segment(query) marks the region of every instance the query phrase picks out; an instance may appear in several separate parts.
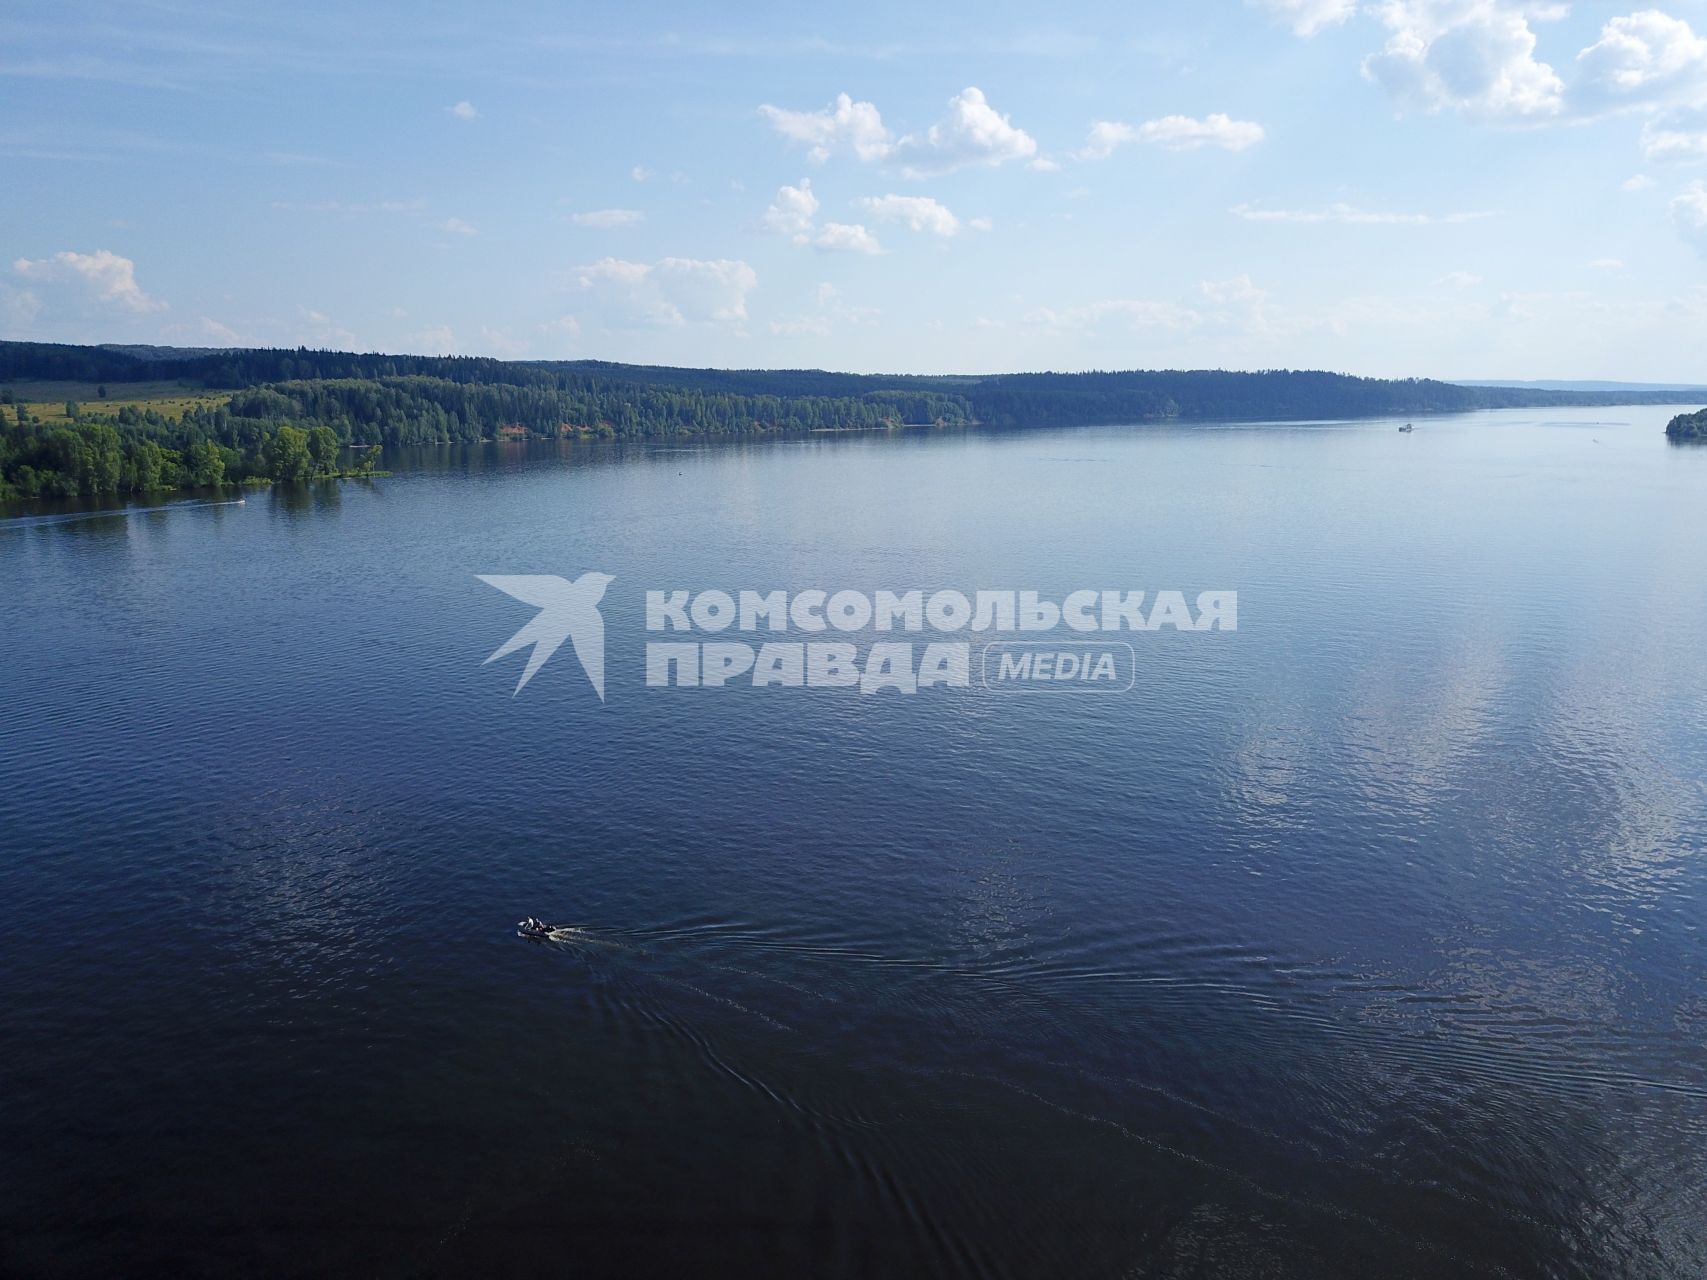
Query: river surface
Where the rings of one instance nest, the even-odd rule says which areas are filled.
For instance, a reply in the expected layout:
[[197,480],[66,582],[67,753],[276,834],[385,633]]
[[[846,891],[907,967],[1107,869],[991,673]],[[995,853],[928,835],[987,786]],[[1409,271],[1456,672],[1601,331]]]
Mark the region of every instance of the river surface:
[[[1664,408],[1492,412],[1398,423],[1183,425],[642,446],[488,446],[399,456],[389,478],[161,509],[12,515],[0,531],[0,1270],[11,1275],[420,1275],[1700,1278],[1707,1262],[1707,451],[1667,445]],[[1237,631],[1135,633],[1131,691],[1049,696],[970,688],[647,688],[645,590],[773,590],[1237,590]],[[535,613],[476,575],[606,573],[607,697],[601,703],[567,645],[517,694],[524,655],[482,661]],[[529,913],[580,928],[557,943],[522,941],[512,923]]]

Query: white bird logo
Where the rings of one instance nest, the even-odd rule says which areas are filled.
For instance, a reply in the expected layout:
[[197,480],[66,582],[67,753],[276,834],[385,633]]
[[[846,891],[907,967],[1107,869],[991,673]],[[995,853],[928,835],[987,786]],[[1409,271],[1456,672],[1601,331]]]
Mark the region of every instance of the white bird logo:
[[597,607],[613,576],[589,571],[572,582],[554,575],[476,575],[484,582],[517,599],[536,606],[541,611],[485,660],[487,664],[532,644],[532,652],[515,689],[517,695],[566,639],[571,641],[578,660],[602,702],[604,698],[604,622]]

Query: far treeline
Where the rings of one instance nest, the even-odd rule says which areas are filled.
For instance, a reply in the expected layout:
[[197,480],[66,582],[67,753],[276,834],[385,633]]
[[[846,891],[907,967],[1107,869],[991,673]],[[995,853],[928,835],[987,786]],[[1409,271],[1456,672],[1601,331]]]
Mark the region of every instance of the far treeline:
[[[473,442],[508,436],[638,438],[884,429],[906,426],[1063,426],[1187,419],[1298,420],[1455,412],[1486,408],[1664,402],[1664,394],[1469,387],[1429,380],[1382,380],[1306,371],[1148,371],[957,376],[876,376],[805,370],[694,370],[596,362],[515,362],[481,358],[362,354],[306,349],[203,350],[4,342],[0,354],[0,409],[0,497],[93,494],[243,482],[263,483],[372,472],[378,446]],[[118,400],[126,383],[161,383],[231,394],[225,402],[193,404],[168,414],[146,404],[67,403],[64,426],[34,421],[16,384],[44,382],[113,389]]]

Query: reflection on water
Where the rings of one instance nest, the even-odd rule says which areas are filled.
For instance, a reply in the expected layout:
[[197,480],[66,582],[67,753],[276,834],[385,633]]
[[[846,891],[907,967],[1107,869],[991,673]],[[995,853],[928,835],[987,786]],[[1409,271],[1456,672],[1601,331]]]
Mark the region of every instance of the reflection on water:
[[[247,504],[0,522],[0,578],[9,593],[1,741],[1,1075],[11,1159],[0,1163],[0,1266],[20,1274],[225,1270],[413,1275],[502,1270],[513,1257],[564,1259],[619,1275],[680,1274],[684,1256],[751,1275],[1699,1276],[1707,1271],[1707,956],[1703,947],[1707,679],[1698,657],[1707,607],[1707,455],[1663,445],[1664,410],[1434,419],[1409,436],[1387,423],[898,434],[706,446],[575,443],[410,451],[387,479],[255,494]],[[645,588],[1238,588],[1242,629],[1220,637],[1141,635],[1135,691],[1101,700],[646,690],[640,672]],[[583,572],[610,572],[608,705],[557,662],[514,698],[514,670],[480,666],[514,621],[474,574]],[[561,943],[519,941],[510,922],[531,913],[581,928]]]

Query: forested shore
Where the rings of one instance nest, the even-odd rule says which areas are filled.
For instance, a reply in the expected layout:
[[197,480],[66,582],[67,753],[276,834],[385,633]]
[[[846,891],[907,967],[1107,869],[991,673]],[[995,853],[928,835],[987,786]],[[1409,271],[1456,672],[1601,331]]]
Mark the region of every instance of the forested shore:
[[[644,438],[891,429],[912,426],[1065,426],[1184,419],[1302,420],[1438,413],[1502,407],[1660,402],[1664,393],[1571,392],[1508,387],[1473,387],[1421,379],[1382,380],[1311,371],[1132,371],[971,376],[859,375],[810,370],[678,369],[587,361],[548,362],[354,353],[305,349],[211,350],[2,342],[0,346],[0,498],[116,493],[237,483],[295,482],[325,475],[372,473],[380,447],[481,441],[499,438]],[[81,391],[48,421],[30,389],[47,386]],[[125,396],[125,388],[145,385],[174,394]]]

